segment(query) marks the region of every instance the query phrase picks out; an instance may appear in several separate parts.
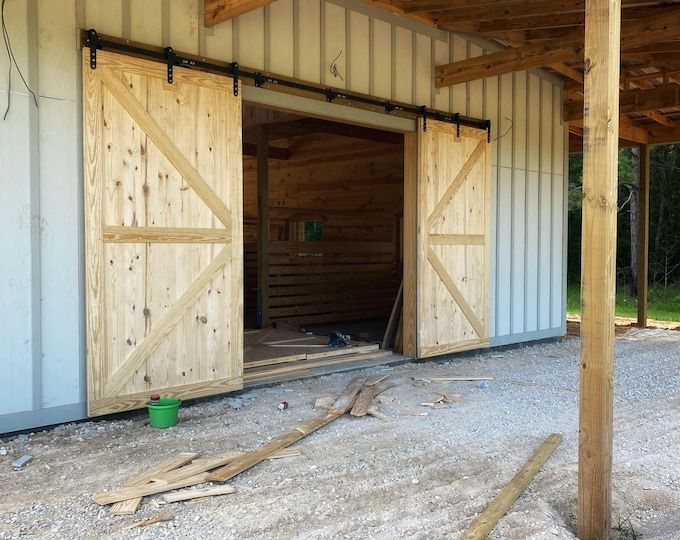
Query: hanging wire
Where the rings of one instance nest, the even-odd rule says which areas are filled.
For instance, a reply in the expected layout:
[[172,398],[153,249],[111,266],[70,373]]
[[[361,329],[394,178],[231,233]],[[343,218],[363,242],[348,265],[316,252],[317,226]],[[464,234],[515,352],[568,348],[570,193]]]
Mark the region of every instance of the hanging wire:
[[344,79],[341,74],[338,67],[336,62],[339,59],[343,52],[343,50],[340,50],[340,51],[331,63],[329,70],[332,75],[337,78],[338,77],[343,81],[345,80]]
[[510,125],[502,135],[500,135],[493,139],[493,141],[497,141],[502,138],[509,134],[513,127],[513,122],[511,118],[505,117],[504,119],[511,123],[510,124]]
[[11,92],[12,66],[14,65],[24,85],[33,98],[36,107],[38,107],[38,103],[36,95],[27,82],[18,64],[14,55],[9,34],[7,28],[5,18],[5,8],[6,0],[3,0],[0,8],[0,22],[2,29],[3,38],[8,58],[8,79],[7,100],[7,104],[5,112],[3,116],[3,120],[6,120],[11,106]]

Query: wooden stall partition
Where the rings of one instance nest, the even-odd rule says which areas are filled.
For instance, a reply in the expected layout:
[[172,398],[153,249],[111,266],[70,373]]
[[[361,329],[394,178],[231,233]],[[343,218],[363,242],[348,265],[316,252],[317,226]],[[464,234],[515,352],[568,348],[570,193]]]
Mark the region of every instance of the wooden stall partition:
[[96,70],[90,68],[89,50],[83,49],[84,164],[86,253],[88,413],[97,415],[141,407],[153,392],[187,399],[242,388],[243,323],[242,318],[243,300],[241,100],[233,95],[232,79],[175,67],[173,84],[168,83],[166,65],[98,50]]
[[417,132],[406,135],[405,150],[404,282],[404,354],[429,357],[488,345],[489,268],[490,242],[490,147],[485,131],[462,127],[458,137],[455,125],[429,120],[425,131],[421,121]]

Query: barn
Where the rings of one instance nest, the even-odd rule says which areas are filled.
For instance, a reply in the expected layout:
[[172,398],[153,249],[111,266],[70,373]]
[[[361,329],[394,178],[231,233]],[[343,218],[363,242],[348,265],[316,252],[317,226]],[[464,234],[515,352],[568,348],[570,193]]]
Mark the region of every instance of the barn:
[[[568,137],[562,118],[563,80],[544,70],[521,71],[449,87],[435,88],[434,66],[498,50],[498,45],[478,37],[457,35],[358,1],[279,1],[207,27],[203,1],[110,2],[65,0],[9,4],[6,16],[17,60],[37,100],[13,77],[9,114],[0,125],[6,186],[3,208],[3,252],[12,254],[2,266],[3,302],[9,315],[2,326],[3,377],[0,398],[1,431],[25,429],[138,407],[155,391],[195,397],[241,389],[253,328],[331,327],[367,319],[388,320],[397,298],[403,296],[402,328],[395,348],[410,358],[561,336],[565,333],[565,165]],[[246,384],[278,378],[258,355],[258,371]],[[299,353],[293,342],[276,351]]]
[[[0,70],[0,95],[7,101],[0,128],[2,176],[0,295],[5,313],[0,328],[0,433],[26,429],[141,407],[152,392],[192,398],[235,391],[254,384],[403,358],[425,358],[564,335],[568,149],[584,151],[579,504],[579,536],[593,538],[608,535],[611,504],[616,198],[616,152],[620,145],[641,145],[639,280],[639,324],[645,325],[650,145],[679,141],[678,47],[680,12],[674,2],[651,0],[541,2],[421,0],[115,0],[4,1],[2,22],[9,69]],[[328,335],[345,342],[345,330],[353,336],[347,347],[328,347]]]

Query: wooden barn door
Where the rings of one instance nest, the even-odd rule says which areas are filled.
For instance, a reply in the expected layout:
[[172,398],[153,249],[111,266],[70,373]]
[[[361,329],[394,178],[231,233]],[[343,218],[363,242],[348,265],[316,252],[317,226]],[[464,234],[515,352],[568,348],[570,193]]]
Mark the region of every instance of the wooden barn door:
[[490,212],[490,158],[486,131],[462,127],[458,137],[455,125],[428,120],[426,132],[420,126],[416,133],[406,134],[405,169],[405,257],[404,298],[405,352],[422,358],[485,346],[488,342]]
[[242,388],[243,304],[241,100],[233,95],[232,79],[175,67],[173,84],[168,83],[165,65],[98,50],[96,70],[89,67],[89,50],[83,49],[84,150],[88,409],[90,416],[142,407],[152,393],[188,398],[203,396]]

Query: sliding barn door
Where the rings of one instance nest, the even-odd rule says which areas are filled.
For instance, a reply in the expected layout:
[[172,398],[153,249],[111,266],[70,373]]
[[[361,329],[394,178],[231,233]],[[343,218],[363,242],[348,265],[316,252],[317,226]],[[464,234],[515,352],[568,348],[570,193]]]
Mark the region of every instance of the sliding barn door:
[[486,131],[462,127],[458,137],[455,125],[428,120],[426,131],[422,130],[422,122],[417,132],[406,135],[405,172],[405,258],[404,297],[405,350],[410,356],[427,357],[485,346],[488,341],[490,210],[490,157]]
[[89,50],[83,49],[84,150],[88,409],[90,416],[142,407],[152,393],[191,398],[242,388],[242,300],[243,296],[241,99],[233,95],[232,79],[175,67],[173,84],[168,83],[165,65],[98,50],[96,70],[89,67]]

